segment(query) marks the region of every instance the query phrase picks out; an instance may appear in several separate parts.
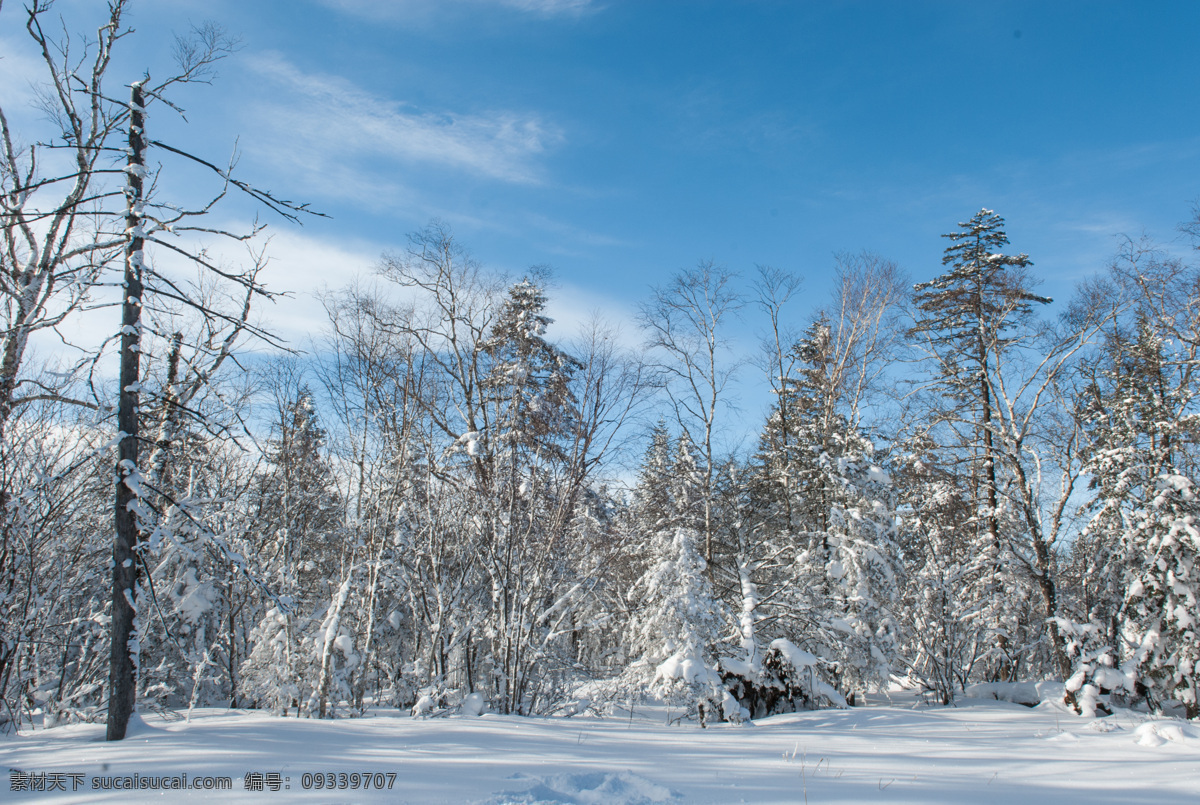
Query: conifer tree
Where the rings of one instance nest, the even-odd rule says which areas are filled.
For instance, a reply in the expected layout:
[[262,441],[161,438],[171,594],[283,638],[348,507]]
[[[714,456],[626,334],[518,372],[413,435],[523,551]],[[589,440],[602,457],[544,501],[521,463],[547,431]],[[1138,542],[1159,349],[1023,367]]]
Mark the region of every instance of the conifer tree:
[[571,377],[580,366],[578,361],[546,340],[546,329],[553,320],[544,313],[547,300],[543,290],[528,277],[511,287],[489,335],[481,347],[492,363],[483,385],[496,405],[497,416],[490,433],[499,451],[537,452],[542,458],[560,461],[565,459],[562,443],[574,414],[575,399],[570,386]]
[[893,613],[897,596],[894,499],[889,476],[877,465],[874,446],[850,421],[842,409],[846,356],[837,354],[833,328],[827,317],[818,316],[790,351],[795,375],[781,379],[783,391],[761,438],[756,470],[754,511],[766,517],[759,528],[770,547],[765,556],[787,554],[793,558],[786,572],[772,574],[766,579],[768,608],[776,611],[772,635],[785,638],[815,655],[830,683],[849,693],[886,681],[897,651],[897,630]]
[[[1190,361],[1184,344],[1170,345],[1145,315],[1138,317],[1131,338],[1115,333],[1108,346],[1113,362],[1092,385],[1084,408],[1092,438],[1088,464],[1097,492],[1094,515],[1088,527],[1087,541],[1110,558],[1109,567],[1094,567],[1091,582],[1105,592],[1088,614],[1092,631],[1108,634],[1108,641],[1094,641],[1102,652],[1116,652],[1135,688],[1153,708],[1178,701],[1190,719],[1200,715],[1200,614],[1200,513],[1188,452],[1191,425],[1186,414],[1190,398]],[[1081,652],[1076,663],[1086,678],[1109,672]]]
[[567,550],[568,531],[578,502],[571,457],[566,447],[579,418],[571,380],[580,362],[547,340],[546,331],[552,319],[545,315],[546,297],[537,283],[528,277],[510,287],[480,352],[489,367],[481,382],[489,421],[480,436],[487,444],[485,467],[478,490],[480,510],[486,512],[483,565],[491,591],[491,609],[485,622],[491,638],[490,672],[495,686],[493,705],[502,712],[529,713],[549,678],[547,664],[538,661],[567,647],[546,624],[548,614],[576,583]]
[[898,542],[907,567],[902,594],[905,620],[904,651],[910,678],[932,694],[941,704],[949,705],[968,684],[981,655],[986,651],[986,630],[981,622],[983,604],[976,594],[986,570],[979,564],[972,527],[975,515],[969,479],[959,475],[954,466],[941,466],[939,447],[924,439],[904,444],[897,474],[898,505],[903,511]]
[[[640,599],[642,607],[633,620],[630,631],[634,660],[624,675],[627,687],[653,694],[697,716],[702,724],[723,712],[727,697],[715,669],[715,647],[720,623],[719,606],[707,576],[700,545],[705,512],[704,480],[690,439],[685,431],[677,442],[674,459],[668,467],[661,467],[666,442],[664,429],[658,429],[648,452],[642,475],[652,493],[641,499],[648,502],[668,488],[671,506],[667,517],[657,520],[648,530],[648,569],[630,593]],[[657,474],[662,468],[670,474],[664,478]]]
[[318,661],[303,644],[320,625],[321,611],[329,595],[330,579],[339,572],[343,552],[340,543],[343,538],[341,502],[325,450],[326,433],[321,426],[311,391],[301,383],[295,389],[281,388],[274,437],[268,442],[266,471],[260,476],[254,502],[256,520],[261,524],[259,553],[260,573],[277,597],[255,628],[253,650],[242,670],[248,692],[259,704],[283,713],[293,708],[296,715],[317,684]]
[[857,434],[849,434],[841,456],[828,462],[835,492],[828,531],[831,557],[826,571],[831,581],[830,624],[842,634],[836,643],[840,688],[848,694],[886,685],[896,661],[899,647],[899,628],[894,614],[898,603],[899,572],[894,494],[890,477],[877,463],[873,445]]
[[993,388],[999,355],[1011,342],[1010,331],[1028,322],[1036,304],[1048,304],[1051,300],[1029,292],[1023,269],[1032,264],[1027,254],[1007,255],[1000,250],[1009,242],[1004,230],[1004,219],[984,208],[954,232],[944,235],[953,243],[945,251],[942,262],[949,270],[935,279],[915,286],[917,320],[909,335],[923,337],[936,366],[935,385],[941,399],[934,426],[969,469],[975,511],[976,553],[984,569],[984,587],[976,595],[989,611],[983,618],[995,638],[992,671],[994,675],[1010,675],[1013,661],[1009,651],[1009,631],[1013,626],[1013,613],[1005,611],[1003,590],[1014,587],[1005,554],[1001,489],[1001,460],[996,429],[996,402]]

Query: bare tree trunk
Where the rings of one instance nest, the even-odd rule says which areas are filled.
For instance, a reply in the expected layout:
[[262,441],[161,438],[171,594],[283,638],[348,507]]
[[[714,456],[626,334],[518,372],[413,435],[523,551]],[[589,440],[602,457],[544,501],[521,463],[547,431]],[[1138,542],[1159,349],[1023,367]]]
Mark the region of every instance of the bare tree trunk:
[[147,465],[150,469],[151,485],[159,489],[168,489],[170,485],[170,474],[169,470],[170,452],[178,435],[180,427],[181,411],[179,396],[179,371],[183,334],[177,331],[172,337],[168,361],[168,370],[165,385],[162,392],[162,410],[156,438]]
[[144,241],[142,233],[143,177],[145,172],[144,101],[141,82],[132,85],[129,131],[129,159],[127,167],[126,214],[127,245],[123,287],[118,418],[119,439],[114,517],[113,580],[109,698],[106,740],[122,740],[135,710],[139,645],[137,609],[137,589],[139,581],[139,533],[136,509],[140,479],[138,468],[139,433],[138,406],[140,395],[140,325],[142,293],[142,268]]
[[228,594],[228,613],[227,617],[228,627],[227,670],[229,681],[229,708],[238,708],[238,687],[239,681],[237,675],[239,665],[237,652],[236,615],[234,600],[234,590],[233,581],[231,577],[227,586]]
[[998,515],[998,502],[996,460],[993,442],[992,409],[991,393],[988,375],[988,362],[986,348],[981,337],[979,346],[980,388],[982,407],[982,436],[984,448],[984,464],[988,512],[987,525],[990,546],[995,553],[994,574],[999,575],[1001,555]]
[[[983,313],[983,295],[981,287],[977,292],[976,312],[978,316],[977,342],[981,409],[981,433],[983,445],[983,463],[987,511],[987,531],[988,547],[992,551],[990,597],[997,602],[1001,594],[1001,581],[1003,570],[1003,559],[998,516],[998,489],[993,435],[991,386],[988,374],[989,370],[987,342],[984,335],[986,324]],[[1010,675],[1007,659],[1009,654],[1008,639],[1001,629],[1001,624],[994,622],[987,625],[996,628],[995,643],[1000,655],[1000,664],[996,674],[1002,680],[1007,680]]]
[[380,557],[382,546],[376,552],[376,559],[369,565],[368,576],[368,586],[366,608],[366,618],[365,633],[363,641],[363,660],[357,671],[355,683],[353,687],[353,706],[361,712],[364,710],[363,703],[367,680],[374,653],[374,634],[376,601],[380,579],[382,561]]

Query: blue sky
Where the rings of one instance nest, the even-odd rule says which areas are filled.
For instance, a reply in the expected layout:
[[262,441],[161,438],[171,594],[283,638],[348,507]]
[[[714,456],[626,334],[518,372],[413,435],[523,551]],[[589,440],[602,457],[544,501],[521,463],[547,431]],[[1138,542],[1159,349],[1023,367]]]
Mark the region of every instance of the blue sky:
[[[329,214],[300,228],[274,221],[275,286],[298,294],[269,314],[293,340],[314,327],[312,286],[343,284],[432,218],[442,218],[480,261],[515,274],[536,263],[555,267],[555,309],[565,326],[594,306],[620,320],[675,270],[709,258],[749,274],[758,263],[796,271],[806,276],[806,297],[795,312],[797,323],[825,296],[834,252],[868,249],[895,260],[918,282],[939,274],[944,233],[985,205],[1006,217],[1013,250],[1029,252],[1048,294],[1064,299],[1076,279],[1103,266],[1121,233],[1170,239],[1200,193],[1200,60],[1195,49],[1200,2],[740,2],[607,0],[157,0],[136,5],[130,21],[137,30],[118,65],[123,82],[145,68],[166,73],[168,33],[212,18],[243,41],[211,87],[191,87],[177,97],[190,113],[186,127],[161,108],[150,124],[191,149],[222,158],[240,137],[242,176]],[[0,12],[0,91],[10,101],[23,68],[16,4]],[[69,27],[89,27],[99,4],[88,0],[59,0]]]

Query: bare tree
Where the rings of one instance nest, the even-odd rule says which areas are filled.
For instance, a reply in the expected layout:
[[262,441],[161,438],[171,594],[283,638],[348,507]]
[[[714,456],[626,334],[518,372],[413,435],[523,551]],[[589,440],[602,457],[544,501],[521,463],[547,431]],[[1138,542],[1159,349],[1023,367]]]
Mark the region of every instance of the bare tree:
[[835,387],[838,391],[837,400],[852,427],[860,427],[864,420],[863,405],[871,405],[879,413],[882,385],[886,383],[904,333],[901,316],[907,297],[907,276],[893,261],[869,252],[835,255],[835,274],[836,284],[832,303],[823,310],[832,324],[832,350],[835,357]]
[[620,347],[618,330],[597,317],[592,317],[583,324],[578,334],[570,343],[571,352],[578,357],[582,368],[573,376],[579,417],[572,431],[571,466],[577,468],[574,472],[572,502],[577,503],[584,486],[613,454],[621,454],[630,436],[627,424],[638,417],[658,387],[657,377],[641,356]]
[[[94,289],[119,252],[125,256],[120,288],[119,371],[112,623],[108,739],[122,739],[136,699],[139,585],[145,561],[140,528],[157,514],[151,493],[168,500],[140,470],[142,353],[149,345],[141,313],[151,303],[176,303],[193,310],[221,335],[191,379],[203,384],[224,362],[236,341],[248,334],[268,337],[247,321],[251,299],[271,296],[257,281],[261,259],[247,270],[224,268],[186,240],[196,232],[248,241],[261,227],[242,233],[213,230],[200,220],[234,187],[292,220],[301,207],[280,201],[231,177],[230,171],[147,136],[146,110],[155,101],[179,111],[165,96],[174,85],[210,81],[215,63],[227,55],[235,45],[216,25],[202,26],[175,43],[176,70],[164,81],[153,82],[148,75],[130,85],[130,102],[115,100],[106,88],[114,47],[133,32],[122,22],[130,0],[111,0],[93,42],[64,33],[55,38],[43,27],[54,4],[48,0],[32,0],[25,10],[25,25],[45,68],[40,105],[61,133],[45,145],[23,146],[0,109],[0,210],[3,214],[3,277],[0,282],[7,318],[0,361],[0,435],[15,406],[40,398],[95,406],[99,403],[75,399],[20,374],[32,333],[55,328],[93,299]],[[212,169],[220,178],[220,190],[195,208],[155,202],[147,153],[151,147]],[[149,265],[151,245],[245,291],[242,309],[230,312],[209,304],[190,284]],[[169,387],[164,437],[169,440],[177,412],[186,411],[188,392]],[[124,152],[126,165],[106,167],[106,160]],[[124,211],[113,210],[113,199],[124,197]],[[123,174],[123,189],[106,180]],[[124,130],[126,143],[113,141]]]
[[736,373],[737,363],[731,359],[727,329],[744,302],[734,286],[737,274],[709,259],[676,274],[666,286],[653,288],[651,300],[642,306],[637,319],[647,335],[647,346],[659,356],[656,366],[667,376],[666,390],[679,426],[690,433],[695,431],[703,459],[704,553],[711,579],[714,556],[713,487],[716,464],[716,424],[721,408],[730,404],[724,393]]
[[[775,411],[779,420],[777,454],[780,458],[773,470],[780,473],[779,484],[785,489],[790,488],[793,468],[790,459],[794,429],[790,419],[794,406],[792,402],[793,385],[790,381],[796,361],[796,356],[793,347],[797,335],[784,328],[783,317],[785,306],[800,289],[802,281],[799,276],[771,267],[759,266],[754,288],[756,296],[755,303],[767,317],[769,329],[762,342],[761,355],[765,371],[775,398]],[[783,495],[785,521],[790,529],[793,524],[792,495]]]

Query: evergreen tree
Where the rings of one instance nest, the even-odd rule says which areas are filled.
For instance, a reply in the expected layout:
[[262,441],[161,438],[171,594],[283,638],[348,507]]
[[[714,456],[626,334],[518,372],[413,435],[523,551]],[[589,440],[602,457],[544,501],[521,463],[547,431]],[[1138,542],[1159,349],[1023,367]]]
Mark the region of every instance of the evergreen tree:
[[950,269],[935,279],[915,286],[915,301],[919,314],[910,335],[924,336],[937,365],[936,384],[943,402],[935,421],[969,467],[975,512],[976,553],[986,570],[984,586],[975,595],[987,610],[984,619],[995,640],[990,672],[996,676],[1010,676],[1015,662],[1009,635],[1020,615],[1009,605],[1004,591],[1018,587],[1005,555],[1000,473],[1001,458],[996,430],[996,401],[993,391],[1000,354],[1012,343],[1011,331],[1027,324],[1035,305],[1052,301],[1029,291],[1023,269],[1032,264],[1026,254],[1006,255],[1000,250],[1008,244],[1003,218],[984,208],[954,232],[943,236],[953,242],[945,251],[942,263]]
[[954,466],[941,466],[938,447],[927,440],[917,440],[902,447],[897,473],[898,507],[902,512],[898,542],[906,569],[903,588],[904,654],[910,669],[908,676],[943,704],[949,705],[967,686],[987,642],[987,631],[982,621],[984,603],[976,595],[988,572],[975,555],[976,541],[973,537],[974,509],[969,479],[956,473]]
[[893,614],[897,595],[894,499],[889,476],[876,464],[875,449],[840,409],[843,382],[830,321],[819,316],[791,350],[796,375],[782,379],[778,405],[772,412],[760,444],[751,510],[764,517],[759,530],[771,548],[763,556],[787,554],[793,558],[785,572],[771,573],[771,562],[763,562],[774,637],[785,638],[818,658],[820,671],[830,684],[849,693],[886,682],[897,652],[897,629]]
[[[1187,414],[1190,370],[1144,315],[1137,320],[1132,338],[1115,333],[1106,346],[1111,357],[1110,368],[1097,376],[1082,407],[1092,439],[1088,462],[1098,494],[1086,537],[1092,547],[1110,558],[1110,567],[1092,566],[1086,581],[1101,592],[1083,623],[1109,639],[1095,642],[1103,649],[1118,654],[1129,677],[1136,678],[1136,689],[1153,707],[1179,701],[1190,718],[1199,715],[1200,666],[1200,531],[1196,525],[1200,510],[1188,468],[1191,423]],[[1096,671],[1081,652],[1076,666],[1088,679]]]
[[491,363],[484,385],[495,405],[496,415],[490,434],[499,452],[520,451],[559,461],[566,459],[562,441],[569,431],[576,403],[570,384],[571,376],[581,367],[578,361],[546,340],[546,329],[553,320],[545,315],[546,296],[538,285],[527,278],[511,287],[488,337],[481,346]]
[[[704,520],[703,476],[697,464],[691,441],[685,431],[678,440],[672,464],[663,467],[662,460],[667,445],[664,429],[656,430],[641,474],[648,492],[638,498],[645,504],[656,506],[664,489],[669,490],[671,507],[668,515],[647,526],[648,569],[630,592],[642,602],[630,626],[630,640],[634,660],[624,675],[624,685],[634,691],[649,692],[696,715],[702,723],[721,713],[727,698],[715,668],[715,649],[720,621],[719,606],[707,576],[705,562],[700,553],[701,527]],[[652,519],[657,512],[647,511]]]
[[1135,510],[1132,529],[1125,536],[1129,554],[1142,560],[1131,564],[1125,606],[1124,639],[1132,651],[1129,660],[1150,705],[1155,708],[1179,702],[1188,718],[1200,717],[1200,503],[1193,480],[1177,473],[1160,473],[1154,480],[1146,505]]
[[874,446],[856,434],[848,434],[841,457],[830,461],[830,473],[836,485],[828,532],[831,558],[827,567],[831,590],[829,609],[836,615],[827,622],[843,634],[836,643],[840,688],[852,695],[856,690],[865,692],[868,688],[886,686],[898,655],[899,629],[894,614],[898,601],[899,567],[897,559],[895,507],[891,479],[875,462]]
[[343,552],[342,503],[325,450],[326,434],[319,421],[312,394],[301,384],[293,393],[282,390],[274,436],[267,444],[266,471],[261,475],[254,495],[255,518],[260,525],[259,563],[264,581],[277,597],[253,631],[253,649],[242,669],[248,694],[261,704],[282,713],[294,707],[296,714],[318,683],[319,662],[303,644],[320,625],[321,612],[330,593],[329,584],[339,571]]
[[494,688],[490,701],[501,712],[530,713],[546,685],[557,686],[552,670],[570,665],[543,661],[570,651],[569,643],[549,627],[547,616],[578,583],[568,552],[569,530],[582,492],[567,448],[578,419],[571,380],[581,364],[545,337],[551,319],[545,315],[546,297],[538,285],[527,277],[510,288],[480,349],[489,366],[482,382],[490,422],[480,436],[486,443],[477,499],[472,507],[484,515],[482,568],[491,588],[491,606],[485,623],[492,643],[486,665]]
[[672,516],[671,474],[670,469],[672,459],[670,438],[665,421],[660,419],[651,431],[649,444],[639,474],[639,481],[634,493],[633,508],[639,521],[651,530],[656,530],[665,526]]

